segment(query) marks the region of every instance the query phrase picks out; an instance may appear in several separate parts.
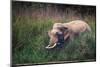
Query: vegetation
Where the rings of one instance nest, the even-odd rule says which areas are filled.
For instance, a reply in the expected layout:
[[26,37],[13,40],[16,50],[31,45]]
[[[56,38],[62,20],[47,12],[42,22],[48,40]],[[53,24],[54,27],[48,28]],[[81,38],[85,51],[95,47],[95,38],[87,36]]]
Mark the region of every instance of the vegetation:
[[[32,64],[40,63],[61,61],[72,61],[81,60],[83,61],[89,59],[95,59],[96,57],[96,36],[95,38],[96,33],[95,8],[94,6],[81,6],[61,5],[49,4],[39,3],[20,2],[15,1],[11,4],[13,5],[12,10],[13,11],[12,18],[12,54],[12,58],[13,64],[17,64],[34,63]],[[92,32],[90,33],[81,34],[78,38],[77,36],[74,41],[66,41],[66,42],[62,48],[57,48],[50,50],[45,49],[49,42],[49,38],[47,32],[51,29],[53,24],[57,22],[61,22],[64,23],[76,19],[81,19],[87,22],[90,26],[92,30]],[[83,15],[82,11],[82,7],[84,7],[86,11]],[[45,8],[44,6],[43,5],[45,5]],[[43,6],[42,8],[40,7]],[[62,8],[63,7],[65,8]],[[53,9],[55,10],[52,10]]]

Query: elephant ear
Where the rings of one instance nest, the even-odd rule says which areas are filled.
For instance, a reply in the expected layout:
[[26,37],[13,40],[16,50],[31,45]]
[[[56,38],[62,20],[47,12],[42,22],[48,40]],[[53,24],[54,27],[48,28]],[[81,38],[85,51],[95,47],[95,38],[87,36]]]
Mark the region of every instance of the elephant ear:
[[62,32],[68,31],[68,28],[66,27],[63,27],[59,28]]

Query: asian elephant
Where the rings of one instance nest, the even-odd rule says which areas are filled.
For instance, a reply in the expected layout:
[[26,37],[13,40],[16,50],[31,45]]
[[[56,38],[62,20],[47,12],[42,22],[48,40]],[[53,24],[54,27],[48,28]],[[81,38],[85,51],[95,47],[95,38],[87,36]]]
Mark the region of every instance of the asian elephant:
[[70,38],[70,39],[74,37],[75,36],[77,35],[75,34],[79,34],[87,31],[91,31],[91,29],[89,25],[84,21],[80,20],[73,20],[75,21],[71,21],[66,23],[54,23],[54,24],[52,29],[48,31],[48,35],[50,38],[49,45],[45,48],[49,49],[53,48],[57,45],[62,45],[66,39]]

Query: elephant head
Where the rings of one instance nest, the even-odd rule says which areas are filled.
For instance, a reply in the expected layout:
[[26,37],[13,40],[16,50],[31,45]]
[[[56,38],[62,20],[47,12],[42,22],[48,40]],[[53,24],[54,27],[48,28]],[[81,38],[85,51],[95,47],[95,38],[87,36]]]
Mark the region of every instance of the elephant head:
[[49,49],[53,48],[58,45],[61,46],[59,45],[63,45],[65,38],[64,38],[66,33],[68,30],[68,28],[63,26],[64,25],[59,26],[61,25],[55,27],[54,26],[52,30],[48,31],[48,35],[50,38],[49,45],[45,48]]

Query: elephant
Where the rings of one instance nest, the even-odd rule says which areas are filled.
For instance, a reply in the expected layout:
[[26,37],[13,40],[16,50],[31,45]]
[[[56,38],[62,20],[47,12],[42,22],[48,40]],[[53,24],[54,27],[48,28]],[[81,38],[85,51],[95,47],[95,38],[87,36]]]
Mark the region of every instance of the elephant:
[[82,34],[81,33],[89,31],[87,32],[91,32],[91,28],[90,27],[85,21],[81,20],[74,20],[66,23],[54,23],[53,28],[52,29],[48,31],[48,35],[50,39],[49,44],[50,45],[46,46],[47,49],[51,49],[57,46],[57,45],[61,45],[65,43],[64,42],[68,39],[74,39],[72,38],[78,34]]

